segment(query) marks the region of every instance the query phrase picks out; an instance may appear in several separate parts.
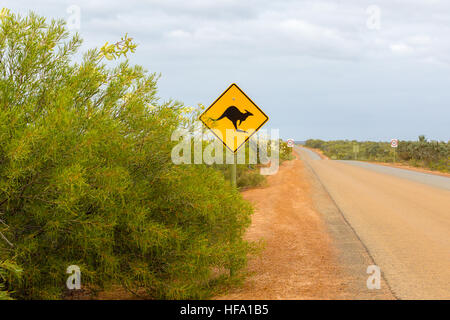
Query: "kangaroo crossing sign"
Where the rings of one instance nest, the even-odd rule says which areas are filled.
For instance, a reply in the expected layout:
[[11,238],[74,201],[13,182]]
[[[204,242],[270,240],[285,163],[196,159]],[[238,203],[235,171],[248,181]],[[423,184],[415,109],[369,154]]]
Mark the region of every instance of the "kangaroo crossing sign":
[[236,84],[231,84],[220,97],[215,100],[208,109],[207,109],[200,115],[200,119],[205,126],[212,131],[212,132],[228,149],[234,153],[255,133],[267,122],[269,118]]

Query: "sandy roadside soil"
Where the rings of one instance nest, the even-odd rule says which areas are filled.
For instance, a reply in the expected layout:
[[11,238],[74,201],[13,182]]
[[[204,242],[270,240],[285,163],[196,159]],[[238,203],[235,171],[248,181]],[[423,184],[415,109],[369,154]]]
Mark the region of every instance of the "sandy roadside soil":
[[[328,234],[325,226],[320,216],[313,207],[310,186],[306,178],[304,165],[296,155],[296,160],[286,161],[281,165],[278,174],[268,177],[267,187],[247,190],[243,192],[243,197],[255,206],[255,212],[252,218],[252,224],[246,235],[246,239],[257,241],[263,239],[265,248],[262,254],[249,262],[248,270],[251,274],[242,288],[233,289],[227,294],[214,299],[350,299],[352,294],[347,285],[348,281],[339,268],[339,264],[336,259],[337,253]],[[117,288],[108,292],[102,292],[96,299],[139,299],[123,289]]]
[[[308,165],[297,158],[282,164],[278,173],[268,177],[266,187],[247,190],[242,193],[244,198],[252,203],[255,209],[251,225],[246,234],[246,238],[251,241],[264,240],[265,248],[259,256],[250,260],[247,270],[251,273],[242,287],[231,289],[228,293],[214,298],[223,300],[258,299],[393,299],[384,282],[382,290],[368,292],[366,285],[367,276],[366,271],[367,266],[373,263],[360,242],[343,220],[341,214]],[[121,289],[100,294],[98,299],[138,299]]]
[[216,299],[348,299],[354,297],[354,291],[348,286],[349,278],[341,269],[337,258],[338,252],[334,246],[321,216],[314,207],[311,195],[311,186],[306,177],[306,172],[303,162],[299,160],[298,155],[296,160],[284,162],[277,174],[268,177],[268,187],[260,189],[254,189],[243,192],[243,196],[255,206],[256,210],[252,220],[252,224],[246,235],[247,240],[254,240],[265,239],[265,249],[260,257],[255,258],[249,262],[248,269],[252,274],[247,280],[242,288],[235,289]]

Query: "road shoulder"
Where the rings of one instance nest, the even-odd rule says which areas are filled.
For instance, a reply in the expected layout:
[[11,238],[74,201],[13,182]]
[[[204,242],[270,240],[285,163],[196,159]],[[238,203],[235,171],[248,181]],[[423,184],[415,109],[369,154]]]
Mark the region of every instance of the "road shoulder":
[[384,282],[381,290],[369,291],[366,287],[367,274],[366,269],[372,262],[365,249],[339,214],[338,210],[313,173],[297,156],[295,160],[283,162],[277,175],[268,176],[268,187],[243,191],[243,196],[255,206],[255,213],[252,218],[252,223],[245,237],[251,241],[264,240],[265,248],[260,256],[250,259],[248,269],[250,275],[241,288],[234,289],[215,299],[388,299],[393,298]]
[[[368,278],[367,269],[369,265],[376,265],[369,252],[354,230],[348,222],[312,168],[306,159],[304,162],[307,178],[311,185],[312,192],[311,194],[314,207],[324,220],[337,252],[338,261],[343,271],[346,275],[348,279],[348,285],[353,293],[353,299],[396,299],[384,278],[381,279],[381,288],[369,290],[366,284]],[[303,153],[302,159],[306,158]]]

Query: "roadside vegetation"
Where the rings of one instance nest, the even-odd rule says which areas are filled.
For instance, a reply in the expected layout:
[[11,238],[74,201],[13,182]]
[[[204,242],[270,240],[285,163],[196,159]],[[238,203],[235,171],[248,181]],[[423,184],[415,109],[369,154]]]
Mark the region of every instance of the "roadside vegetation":
[[331,159],[342,160],[348,160],[355,159],[368,161],[387,162],[394,162],[394,152],[396,152],[396,161],[402,163],[413,166],[450,173],[450,142],[428,141],[425,136],[421,135],[417,141],[399,141],[397,150],[391,147],[389,142],[374,142],[368,141],[362,142],[346,140],[326,141],[315,139],[306,140],[306,146],[309,147],[319,149],[327,156]]
[[11,279],[19,280],[20,282],[20,278],[22,270],[16,265],[7,260],[3,260],[5,261],[0,261],[0,300],[12,300],[11,295],[10,297],[10,292],[6,291],[6,284],[11,281]]
[[[23,17],[2,9],[0,24],[0,298],[39,299],[60,299],[65,297],[66,270],[71,264],[81,267],[83,290],[93,297],[99,292],[118,286],[151,299],[185,299],[206,298],[243,279],[247,257],[255,251],[256,245],[243,240],[253,209],[228,182],[228,166],[174,165],[171,160],[171,151],[176,142],[171,141],[171,133],[189,120],[188,111],[180,102],[159,100],[157,90],[157,75],[130,64],[125,56],[135,51],[136,45],[126,36],[116,43],[87,51],[79,63],[73,62],[82,42],[78,35],[70,36],[63,21],[48,21],[34,14]],[[238,186],[243,187],[260,185],[264,178],[259,175],[256,165],[240,165],[238,171]],[[281,159],[290,159],[290,149],[282,143]]]
[[[214,137],[211,139],[212,135],[208,129],[199,123],[199,117],[205,109],[205,105],[199,104],[197,108],[189,108],[189,113],[184,115],[181,127],[192,136],[190,148],[191,152],[190,162],[195,163],[194,151],[197,147],[202,149],[197,151],[203,155],[206,148],[211,147],[212,143],[217,142],[222,150],[222,159],[221,163],[216,163],[207,166],[223,173],[223,175],[227,181],[231,181],[231,165],[227,163],[227,157],[232,156],[231,152]],[[260,168],[269,164],[272,154],[272,147],[276,141],[268,139],[265,142],[265,151],[261,150],[263,144],[257,146],[247,142],[239,149],[238,154],[245,153],[245,162],[241,164],[237,164],[236,177],[236,181],[237,187],[241,190],[248,188],[265,186],[266,177],[260,174]],[[288,146],[286,141],[278,139],[279,160],[279,164],[287,160],[291,160],[295,158],[292,152],[292,148]],[[256,164],[249,159],[258,159]],[[212,156],[215,156],[215,151],[212,151]],[[263,139],[261,136],[257,139]],[[199,141],[199,137],[203,138]]]
[[[237,164],[236,179],[236,183],[238,188],[243,189],[254,187],[260,187],[265,185],[266,180],[266,176],[260,174],[260,168],[265,165],[259,164],[249,164],[248,161],[250,153],[255,152],[250,148],[248,142],[245,146],[246,158],[246,164]],[[288,147],[286,142],[280,139],[279,142],[279,162],[280,164],[284,161],[293,159],[292,148]],[[231,165],[223,164],[219,165],[215,164],[213,166],[214,168],[223,172],[224,176],[227,180],[231,180]],[[272,141],[269,140],[267,148],[267,156],[270,157],[271,155],[271,145]],[[260,159],[259,158],[259,154],[255,155]],[[225,148],[224,151],[225,154]]]

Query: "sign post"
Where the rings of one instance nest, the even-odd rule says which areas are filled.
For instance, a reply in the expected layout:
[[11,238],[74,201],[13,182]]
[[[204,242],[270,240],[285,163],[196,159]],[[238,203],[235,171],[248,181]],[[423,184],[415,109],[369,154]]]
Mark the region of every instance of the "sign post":
[[292,139],[288,139],[287,142],[287,146],[291,148],[293,148],[295,145],[295,141]]
[[[233,162],[231,165],[231,184],[236,187],[236,166],[237,160],[236,153],[250,138],[254,134],[269,120],[268,116],[240,89],[237,85],[233,83],[211,104],[211,106],[202,113],[199,118],[202,123],[221,141],[225,147],[233,153]],[[227,133],[232,135],[227,138]]]
[[353,143],[353,147],[354,157],[356,161],[357,159],[357,155],[359,152],[359,146],[356,142],[354,145]]
[[233,164],[231,166],[231,185],[235,187],[237,186],[237,181],[236,183],[237,177],[236,178],[237,166],[237,157],[235,153],[233,156]]
[[398,146],[398,139],[391,139],[391,147],[393,148],[394,152],[393,156],[394,158],[394,164],[396,161],[396,150]]

